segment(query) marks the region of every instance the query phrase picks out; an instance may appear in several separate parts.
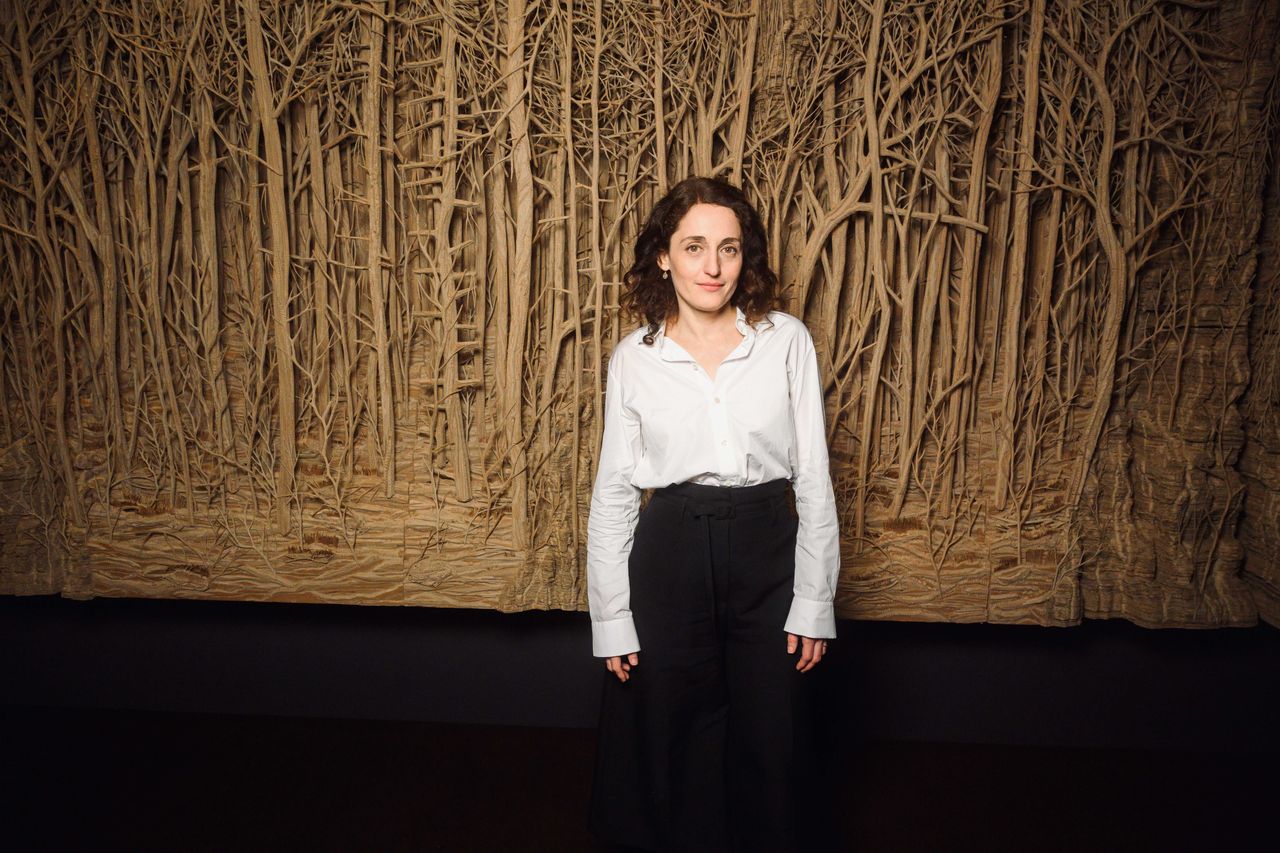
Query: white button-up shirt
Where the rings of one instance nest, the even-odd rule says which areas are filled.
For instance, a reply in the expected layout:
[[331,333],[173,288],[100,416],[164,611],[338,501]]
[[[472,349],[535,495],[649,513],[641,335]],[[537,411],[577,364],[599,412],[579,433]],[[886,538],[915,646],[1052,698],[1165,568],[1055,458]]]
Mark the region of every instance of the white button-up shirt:
[[626,336],[615,348],[608,364],[603,441],[589,514],[587,559],[589,604],[595,656],[610,657],[640,650],[631,614],[628,563],[642,490],[687,482],[723,486],[750,486],[785,477],[793,483],[798,517],[793,602],[783,630],[806,637],[835,637],[833,604],[840,564],[838,525],[826,446],[822,389],[812,338],[800,319],[773,311],[754,328],[737,308],[737,327],[745,339],[724,359],[713,380],[688,352],[666,336],[664,323],[651,346],[643,344],[644,327]]

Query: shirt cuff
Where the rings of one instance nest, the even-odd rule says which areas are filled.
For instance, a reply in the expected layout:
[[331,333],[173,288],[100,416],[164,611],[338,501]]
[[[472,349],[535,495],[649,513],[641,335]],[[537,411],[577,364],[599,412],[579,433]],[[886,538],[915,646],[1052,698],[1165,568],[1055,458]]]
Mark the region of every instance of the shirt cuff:
[[639,651],[640,647],[632,616],[627,616],[606,621],[592,621],[593,656],[605,658],[624,655]]
[[834,604],[830,602],[821,602],[794,596],[788,617],[785,624],[785,632],[804,637],[829,639],[837,637],[834,614]]

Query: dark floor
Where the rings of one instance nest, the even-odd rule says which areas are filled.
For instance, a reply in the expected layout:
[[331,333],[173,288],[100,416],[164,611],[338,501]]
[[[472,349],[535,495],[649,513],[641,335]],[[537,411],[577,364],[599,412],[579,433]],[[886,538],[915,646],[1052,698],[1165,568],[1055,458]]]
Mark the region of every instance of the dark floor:
[[[593,731],[60,709],[0,708],[3,731],[0,849],[13,850],[248,851],[599,851],[585,831],[584,817],[593,753]],[[897,743],[850,744],[831,751],[832,774],[825,786],[834,805],[832,850],[885,851],[1223,850],[1272,849],[1258,839],[1275,838],[1276,756]]]

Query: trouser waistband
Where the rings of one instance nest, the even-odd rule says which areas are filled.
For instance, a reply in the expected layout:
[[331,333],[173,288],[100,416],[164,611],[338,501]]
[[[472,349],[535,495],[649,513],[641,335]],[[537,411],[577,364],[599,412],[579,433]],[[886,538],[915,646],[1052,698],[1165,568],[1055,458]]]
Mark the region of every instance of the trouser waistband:
[[657,489],[654,493],[654,498],[682,501],[687,515],[694,517],[708,517],[720,519],[734,518],[736,509],[772,502],[785,497],[790,487],[790,481],[782,478],[750,486],[717,486],[685,482]]

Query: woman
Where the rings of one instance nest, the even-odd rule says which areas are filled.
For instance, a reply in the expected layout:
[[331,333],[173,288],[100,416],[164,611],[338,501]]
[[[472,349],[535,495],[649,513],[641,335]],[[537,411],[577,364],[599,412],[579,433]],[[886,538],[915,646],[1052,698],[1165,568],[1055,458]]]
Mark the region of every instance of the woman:
[[[739,189],[722,181],[694,177],[677,184],[654,208],[636,243],[634,264],[625,278],[624,306],[647,322],[616,345],[608,366],[604,436],[591,505],[588,534],[588,583],[594,652],[607,666],[591,819],[594,832],[608,840],[656,850],[786,850],[795,848],[795,799],[805,800],[807,779],[797,774],[808,728],[797,680],[821,661],[835,632],[833,601],[839,566],[838,533],[825,438],[822,391],[812,339],[800,320],[778,310],[777,276],[768,268],[766,238],[759,216]],[[643,489],[655,489],[642,514],[639,509]]]

